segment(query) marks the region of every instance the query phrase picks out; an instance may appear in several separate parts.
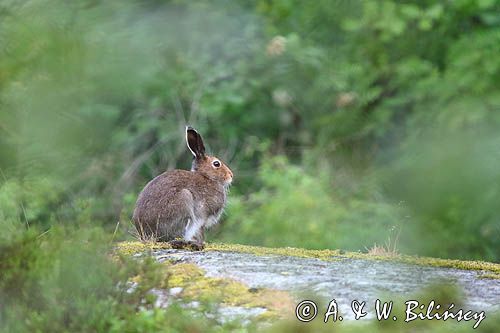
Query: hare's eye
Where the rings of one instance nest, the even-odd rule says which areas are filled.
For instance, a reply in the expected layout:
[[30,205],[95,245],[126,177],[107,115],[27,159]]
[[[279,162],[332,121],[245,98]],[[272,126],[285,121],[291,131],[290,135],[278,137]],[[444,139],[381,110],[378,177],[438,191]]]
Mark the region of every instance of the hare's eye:
[[216,160],[214,160],[213,163],[212,163],[215,168],[219,168],[221,165],[220,161]]

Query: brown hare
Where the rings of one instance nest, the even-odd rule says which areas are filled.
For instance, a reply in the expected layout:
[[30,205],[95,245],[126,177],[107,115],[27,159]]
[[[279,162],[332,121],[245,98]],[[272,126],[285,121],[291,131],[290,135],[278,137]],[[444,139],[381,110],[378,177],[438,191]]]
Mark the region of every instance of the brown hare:
[[206,155],[203,140],[196,130],[188,126],[186,130],[186,137],[187,145],[194,157],[191,170],[169,170],[156,177],[147,184],[139,195],[133,215],[133,220],[141,240],[169,241],[173,248],[189,247],[196,250],[201,250],[204,246],[204,230],[217,223],[223,211],[226,202],[227,192],[233,178],[233,173],[221,160],[213,156]]

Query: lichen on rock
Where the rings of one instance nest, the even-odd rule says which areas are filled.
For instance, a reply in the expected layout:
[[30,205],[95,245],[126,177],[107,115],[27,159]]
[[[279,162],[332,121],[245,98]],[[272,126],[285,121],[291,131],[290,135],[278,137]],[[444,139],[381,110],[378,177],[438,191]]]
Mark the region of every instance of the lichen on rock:
[[[405,255],[394,255],[388,256],[331,249],[316,250],[288,247],[274,248],[236,244],[214,243],[207,243],[204,251],[218,251],[248,253],[256,255],[276,255],[291,256],[303,258],[314,258],[326,261],[331,261],[340,260],[345,258],[375,260],[381,260],[399,262],[409,264],[427,266],[453,268],[467,270],[473,270],[484,271],[485,277],[489,278],[500,279],[500,264],[481,261],[477,261],[424,257]],[[168,243],[131,241],[117,243],[117,250],[121,253],[129,255],[146,251],[151,251],[163,249],[172,249]]]
[[162,265],[166,283],[171,291],[168,296],[193,303],[200,302],[210,303],[226,309],[237,309],[241,312],[257,313],[258,318],[275,318],[294,315],[295,306],[301,299],[313,299],[323,303],[335,298],[346,319],[350,319],[350,302],[355,299],[370,301],[382,296],[393,297],[409,297],[418,291],[438,284],[455,286],[463,293],[457,293],[457,301],[463,301],[464,306],[492,311],[499,311],[497,301],[500,296],[500,265],[493,263],[442,259],[400,255],[385,256],[337,250],[312,250],[293,248],[270,248],[244,245],[208,243],[204,251],[195,251],[171,249],[168,244],[127,242],[118,244],[117,251],[127,255],[152,258]]
[[264,288],[254,289],[250,288],[244,284],[233,279],[227,278],[221,278],[207,277],[203,269],[192,263],[177,263],[170,261],[166,261],[162,263],[169,288],[179,288],[180,292],[174,296],[181,298],[186,301],[197,301],[220,304],[222,306],[234,306],[250,308],[263,308],[267,310],[258,317],[262,318],[280,318],[285,314],[292,313],[293,307],[293,302],[291,297],[286,291],[282,291]]

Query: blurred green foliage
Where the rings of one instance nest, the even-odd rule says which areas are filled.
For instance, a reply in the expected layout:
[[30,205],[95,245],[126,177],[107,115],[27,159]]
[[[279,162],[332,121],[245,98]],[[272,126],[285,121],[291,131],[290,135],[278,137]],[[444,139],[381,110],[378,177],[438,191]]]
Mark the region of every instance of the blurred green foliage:
[[[395,307],[394,312],[400,320],[375,321],[324,323],[320,314],[312,323],[301,323],[293,317],[273,323],[246,322],[235,320],[221,322],[218,317],[218,306],[209,299],[201,302],[196,309],[190,308],[185,300],[169,297],[168,308],[158,308],[158,290],[168,290],[171,276],[165,273],[165,269],[149,255],[139,258],[123,256],[112,250],[112,238],[99,227],[84,225],[77,228],[53,226],[48,233],[40,234],[35,226],[28,231],[19,230],[10,232],[7,238],[0,239],[0,332],[174,332],[330,332],[333,328],[341,332],[456,332],[469,332],[475,321],[464,322],[427,320],[404,323],[403,307]],[[414,296],[423,304],[431,299],[442,305],[452,302],[459,305],[460,292],[455,285],[431,285],[428,290]],[[496,312],[488,312],[487,318],[477,327],[477,332],[496,332],[500,318]],[[399,305],[404,303],[398,296],[387,295],[387,299],[391,299]]]
[[[56,226],[48,233],[38,236],[34,227],[28,232],[11,232],[9,239],[0,241],[0,324],[0,332],[167,332],[212,332],[231,331],[238,323],[228,322],[220,325],[213,319],[196,315],[176,300],[168,300],[172,303],[166,310],[156,307],[157,295],[152,291],[168,287],[169,277],[162,273],[161,266],[150,257],[137,260],[120,256],[112,251],[110,237],[99,228],[61,228]],[[213,306],[206,302],[201,304],[199,309],[202,313],[211,311]],[[133,283],[132,279],[140,277],[140,283]]]
[[[328,184],[330,177],[326,174],[311,175],[303,168],[292,165],[283,157],[266,157],[257,174],[258,180],[262,182],[261,188],[245,197],[231,198],[228,209],[228,218],[219,237],[225,240],[269,246],[285,247],[292,245],[320,249],[328,248],[359,249],[365,250],[368,244],[384,243],[394,227],[399,226],[403,211],[396,205],[391,205],[385,202],[353,197],[343,200],[340,193]],[[356,236],[351,236],[354,231]]]
[[490,0],[430,1],[300,1],[292,0],[224,1],[137,1],[1,1],[0,9],[0,217],[8,230],[40,228],[41,232],[62,224],[103,226],[110,235],[121,220],[116,238],[125,238],[136,196],[147,181],[168,168],[189,168],[190,158],[182,139],[186,123],[198,128],[213,152],[228,162],[236,175],[224,221],[211,238],[255,244],[363,250],[386,242],[397,229],[400,251],[425,255],[500,261],[500,231],[500,135],[500,4]]

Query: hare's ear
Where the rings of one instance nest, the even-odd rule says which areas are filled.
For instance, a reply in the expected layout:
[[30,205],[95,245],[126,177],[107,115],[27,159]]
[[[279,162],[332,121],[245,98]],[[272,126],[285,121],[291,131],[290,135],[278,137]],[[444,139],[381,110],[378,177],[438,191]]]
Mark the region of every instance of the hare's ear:
[[201,158],[205,156],[205,148],[201,135],[193,128],[187,125],[186,130],[186,137],[187,145],[190,150],[196,159],[197,158]]

